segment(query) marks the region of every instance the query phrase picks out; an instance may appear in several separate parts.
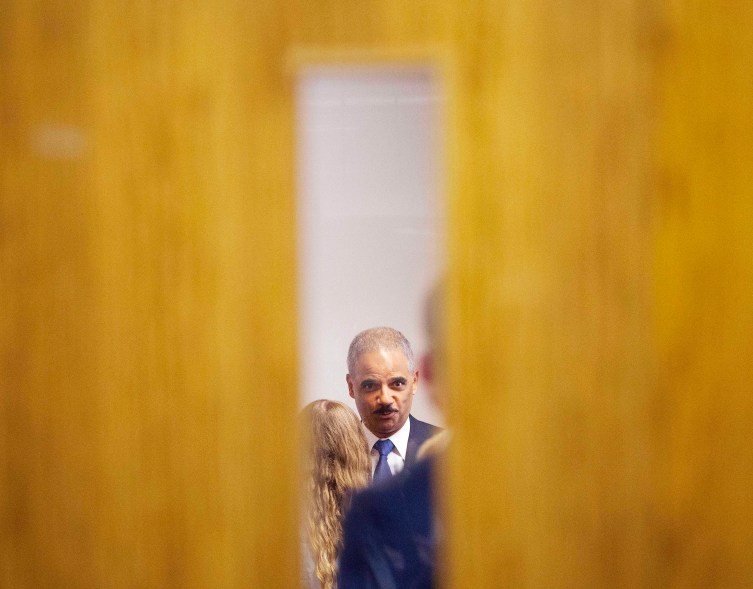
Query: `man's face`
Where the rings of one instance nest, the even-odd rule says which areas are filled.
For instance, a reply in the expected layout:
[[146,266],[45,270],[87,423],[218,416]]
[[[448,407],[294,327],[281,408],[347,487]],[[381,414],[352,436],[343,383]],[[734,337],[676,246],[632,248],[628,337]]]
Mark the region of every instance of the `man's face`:
[[413,396],[417,390],[418,372],[413,373],[409,372],[408,361],[401,350],[382,350],[375,352],[365,352],[356,361],[354,373],[346,376],[350,395],[354,400],[364,425],[375,435],[380,438],[386,438],[397,432],[404,424],[410,413]]

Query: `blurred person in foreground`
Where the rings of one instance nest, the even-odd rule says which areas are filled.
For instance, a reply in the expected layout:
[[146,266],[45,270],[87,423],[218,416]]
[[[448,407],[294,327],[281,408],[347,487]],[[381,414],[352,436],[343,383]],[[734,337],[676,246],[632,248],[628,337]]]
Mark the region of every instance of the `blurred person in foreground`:
[[337,560],[342,544],[342,520],[353,492],[368,485],[370,478],[369,452],[359,419],[352,410],[340,402],[328,400],[317,400],[305,406],[301,413],[304,455],[303,461],[304,491],[302,538],[303,587],[310,589],[337,589]]
[[[418,459],[413,466],[380,485],[375,485],[355,494],[344,524],[344,540],[338,575],[339,589],[428,589],[434,587],[439,528],[435,507],[435,475],[438,456],[446,448],[449,432],[439,430],[418,452]],[[440,296],[439,288],[434,288],[427,301],[426,322],[430,348],[422,361],[422,370],[428,382],[433,380],[437,351],[440,340],[437,330],[439,326]]]
[[390,327],[376,327],[362,331],[355,336],[349,347],[347,360],[348,372],[346,379],[350,396],[354,400],[362,421],[371,454],[373,481],[378,482],[387,480],[404,469],[408,469],[415,463],[419,447],[441,429],[410,416],[413,398],[418,389],[419,375],[410,343],[400,331]]

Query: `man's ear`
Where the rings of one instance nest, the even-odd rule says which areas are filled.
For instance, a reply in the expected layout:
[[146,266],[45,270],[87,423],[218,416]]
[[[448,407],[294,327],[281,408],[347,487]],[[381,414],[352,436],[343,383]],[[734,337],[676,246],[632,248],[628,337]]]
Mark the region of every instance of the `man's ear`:
[[351,398],[355,399],[355,394],[353,386],[353,383],[350,374],[346,374],[346,381],[348,386],[349,394]]
[[412,387],[412,393],[414,396],[417,391],[419,379],[419,372],[417,369],[414,373]]
[[433,359],[432,354],[429,353],[422,355],[419,362],[420,370],[429,385],[433,384],[434,378],[434,369]]

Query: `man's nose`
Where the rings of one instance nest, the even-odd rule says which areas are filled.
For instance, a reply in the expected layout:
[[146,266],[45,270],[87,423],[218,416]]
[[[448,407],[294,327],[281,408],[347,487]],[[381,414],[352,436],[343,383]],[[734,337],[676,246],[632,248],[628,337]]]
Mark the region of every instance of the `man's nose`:
[[380,404],[385,405],[390,405],[392,402],[391,392],[388,386],[386,384],[381,387],[379,395],[379,399]]

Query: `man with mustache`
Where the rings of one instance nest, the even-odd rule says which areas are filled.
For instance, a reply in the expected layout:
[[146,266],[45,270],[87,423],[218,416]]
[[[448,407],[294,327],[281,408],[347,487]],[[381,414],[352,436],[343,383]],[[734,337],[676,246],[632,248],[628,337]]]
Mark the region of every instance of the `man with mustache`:
[[[343,525],[343,548],[339,558],[338,589],[434,589],[436,579],[438,547],[441,541],[441,514],[436,511],[435,476],[439,462],[449,440],[446,429],[423,445],[414,464],[407,463],[406,470],[383,483],[361,490],[354,495]],[[428,349],[421,361],[422,380],[431,385],[442,357],[442,286],[437,284],[426,299],[425,314]],[[443,400],[441,388],[434,383],[432,398],[440,408]],[[411,425],[410,435],[414,436],[413,417],[405,422]],[[440,429],[424,423],[432,432]]]
[[350,344],[348,355],[348,373],[346,377],[350,395],[354,400],[362,421],[371,452],[373,478],[375,482],[386,480],[404,469],[410,469],[416,459],[417,450],[422,444],[441,429],[410,416],[413,397],[417,390],[419,375],[410,343],[400,331],[387,327],[376,327],[360,332]]

